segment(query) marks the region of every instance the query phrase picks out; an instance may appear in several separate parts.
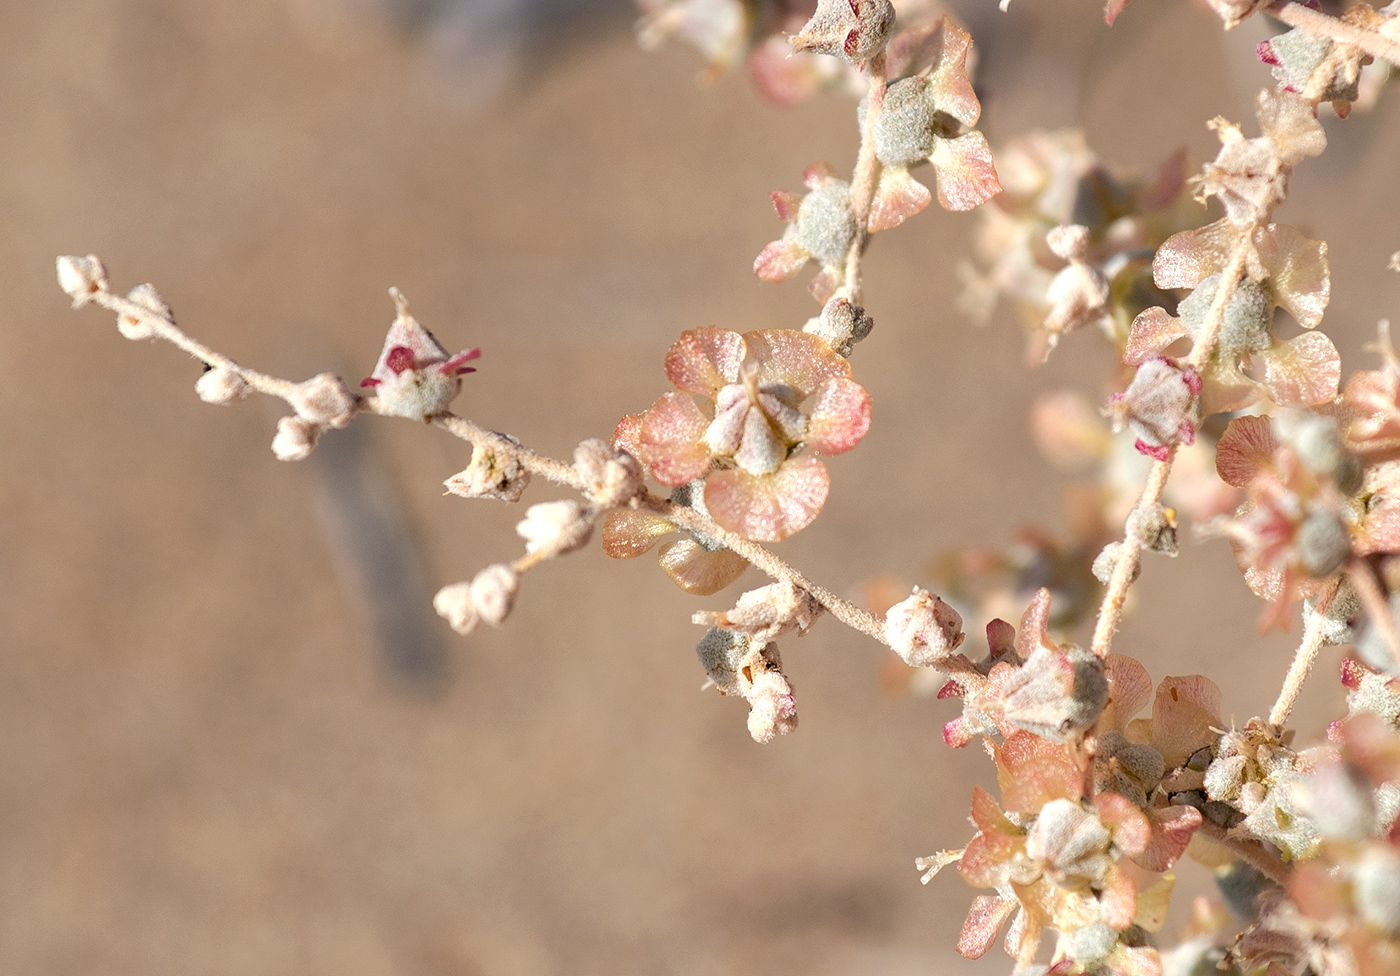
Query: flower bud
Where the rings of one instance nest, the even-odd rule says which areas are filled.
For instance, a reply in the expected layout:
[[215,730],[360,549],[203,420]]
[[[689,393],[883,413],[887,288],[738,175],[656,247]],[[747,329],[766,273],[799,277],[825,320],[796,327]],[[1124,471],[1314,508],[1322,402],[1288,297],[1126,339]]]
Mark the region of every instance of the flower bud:
[[322,373],[294,387],[288,399],[301,418],[309,422],[326,427],[342,428],[350,422],[357,407],[356,397],[351,393],[340,378],[330,373]]
[[1194,443],[1196,427],[1200,420],[1201,379],[1194,369],[1179,366],[1165,357],[1153,357],[1140,364],[1132,382],[1124,392],[1111,395],[1105,411],[1112,419],[1115,432],[1121,430],[1125,422],[1138,436],[1137,451],[1159,460],[1165,460],[1172,445]]
[[844,298],[836,297],[826,302],[819,317],[808,320],[802,331],[821,337],[841,355],[849,357],[854,345],[868,336],[873,329],[874,321],[861,306],[855,305]]
[[[131,289],[127,296],[129,300],[156,315],[167,320],[172,320],[172,311],[151,284],[138,284]],[[156,335],[155,328],[136,316],[120,314],[117,322],[119,331],[124,337],[134,341],[152,338]]]
[[579,444],[575,451],[575,468],[587,483],[587,492],[591,501],[603,508],[623,507],[643,490],[644,478],[640,463],[629,454],[614,449],[600,439],[590,439]]
[[[1095,578],[1105,585],[1109,583],[1123,551],[1123,544],[1119,541],[1114,541],[1105,545],[1092,563],[1091,571]],[[1136,581],[1141,571],[1141,566],[1140,562],[1134,567],[1130,584]]]
[[798,243],[824,265],[841,265],[857,232],[856,220],[850,208],[850,183],[833,179],[816,187],[803,196],[795,222]]
[[1090,727],[1098,718],[1107,702],[1109,689],[1102,660],[1074,645],[1056,648],[1041,643],[1021,667],[1004,685],[1002,700],[1002,716],[1008,723],[1053,742],[1062,742]]
[[526,540],[528,553],[544,552],[543,558],[551,558],[574,550],[587,543],[591,535],[595,511],[573,500],[562,500],[533,505],[527,510],[526,519],[517,524],[516,532]]
[[325,428],[298,417],[287,416],[279,420],[276,434],[272,443],[272,450],[277,459],[283,461],[300,461],[309,456]]
[[1144,548],[1173,557],[1178,555],[1176,515],[1175,511],[1164,507],[1159,502],[1144,506],[1139,506],[1132,511],[1128,517],[1125,528],[1128,535],[1138,540]]
[[470,598],[476,614],[483,620],[493,626],[500,626],[508,616],[513,606],[513,601],[518,588],[519,574],[510,566],[503,564],[494,564],[480,571],[472,580],[470,586]]
[[816,11],[806,25],[791,40],[794,52],[810,52],[834,56],[854,63],[866,60],[883,50],[888,41],[895,22],[895,11],[889,0],[818,0]]
[[[451,494],[469,498],[493,498],[508,502],[516,502],[521,498],[530,481],[530,475],[517,458],[502,453],[487,445],[475,445],[470,463],[467,468],[444,481],[444,485]],[[508,440],[516,441],[507,434]]]
[[[1343,577],[1340,586],[1323,613],[1323,645],[1328,646],[1354,643],[1357,636],[1357,623],[1364,613],[1359,598],[1349,580]],[[1303,603],[1304,628],[1313,627],[1313,619],[1317,614],[1317,596],[1306,597]]]
[[1314,506],[1297,530],[1295,540],[1299,553],[1301,566],[1312,578],[1326,577],[1341,567],[1351,553],[1350,535],[1347,526],[1338,513],[1330,507]]
[[1046,235],[1046,243],[1055,255],[1066,261],[1082,261],[1087,251],[1090,241],[1090,232],[1087,227],[1075,224],[1061,225],[1051,229]]
[[464,636],[469,634],[476,628],[479,618],[471,592],[472,584],[467,582],[459,582],[441,588],[435,596],[433,602],[434,609],[456,632]]
[[250,395],[252,389],[239,373],[226,367],[218,366],[205,371],[195,385],[196,394],[205,402],[218,405],[230,405],[245,399]]
[[885,615],[885,635],[891,646],[907,664],[913,667],[936,666],[939,661],[952,655],[965,639],[960,614],[940,598],[916,587],[911,596],[890,608]]
[[108,287],[106,271],[101,261],[94,254],[86,257],[64,256],[57,258],[56,264],[58,281],[62,290],[73,299],[73,307],[78,308],[88,303],[95,294],[107,291]]

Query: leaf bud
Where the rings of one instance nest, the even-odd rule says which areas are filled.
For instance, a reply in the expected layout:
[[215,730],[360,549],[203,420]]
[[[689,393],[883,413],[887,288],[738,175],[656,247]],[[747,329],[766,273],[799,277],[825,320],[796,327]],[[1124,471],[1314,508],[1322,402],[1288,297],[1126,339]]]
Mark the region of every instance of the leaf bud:
[[790,39],[794,52],[809,52],[834,56],[853,63],[866,60],[885,49],[895,22],[895,10],[889,0],[818,0],[814,14],[800,32]]
[[511,612],[515,595],[518,589],[519,575],[515,569],[506,564],[494,564],[478,572],[470,584],[470,598],[476,613],[483,621],[494,626],[500,626]]
[[516,531],[527,543],[527,553],[543,552],[543,558],[551,558],[574,550],[586,544],[591,535],[595,511],[574,500],[561,500],[532,505],[526,512],[526,519],[517,524]]
[[251,394],[251,388],[244,378],[235,370],[220,365],[206,370],[195,384],[195,390],[200,399],[208,403],[219,405],[230,405],[245,399]]
[[615,508],[625,506],[643,490],[644,477],[640,463],[630,454],[616,450],[600,439],[588,439],[579,444],[575,451],[575,469],[587,483],[587,494],[591,501],[604,508]]
[[358,405],[356,397],[351,393],[340,378],[330,373],[322,373],[294,387],[287,399],[301,418],[311,423],[325,427],[343,428],[350,422]]
[[283,461],[300,461],[309,456],[325,428],[299,417],[288,416],[280,419],[277,426],[277,432],[272,443],[272,450],[277,459]]
[[929,667],[952,655],[965,639],[961,615],[939,597],[916,587],[911,596],[890,608],[885,615],[885,636],[894,650],[910,667]]
[[86,257],[66,256],[58,257],[56,263],[58,281],[62,290],[73,299],[73,307],[78,308],[88,303],[94,295],[108,290],[107,274],[101,260],[93,254]]
[[471,592],[472,584],[467,582],[460,582],[442,587],[435,596],[433,602],[434,609],[457,633],[466,636],[474,630],[479,620],[479,616]]

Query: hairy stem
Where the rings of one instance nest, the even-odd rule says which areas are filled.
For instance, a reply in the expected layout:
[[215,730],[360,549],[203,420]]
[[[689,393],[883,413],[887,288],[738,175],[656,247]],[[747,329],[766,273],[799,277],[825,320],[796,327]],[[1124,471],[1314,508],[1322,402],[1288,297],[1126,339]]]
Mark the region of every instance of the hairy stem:
[[880,175],[881,165],[876,155],[874,133],[875,123],[882,109],[887,84],[885,52],[881,51],[871,59],[868,66],[869,88],[866,114],[861,133],[861,142],[853,175],[850,196],[850,204],[857,230],[846,256],[845,271],[845,285],[838,291],[854,304],[862,304],[862,257],[869,240],[869,217]]
[[1353,46],[1372,56],[1386,61],[1400,68],[1400,43],[1372,30],[1357,26],[1290,0],[1278,0],[1266,9],[1269,13],[1289,26],[1302,28],[1310,33],[1327,38],[1337,43]]
[[[1121,548],[1102,601],[1091,644],[1093,653],[1101,658],[1107,655],[1120,624],[1126,596],[1138,573],[1143,546],[1141,541],[1126,532]],[[1200,370],[1208,363],[1224,320],[1225,309],[1243,278],[1252,228],[1242,231],[1225,268],[1200,334],[1187,361],[1192,368]],[[1175,456],[1174,446],[1165,460],[1154,462],[1143,492],[1134,508],[1135,512],[1159,503],[1170,475]]]
[[1327,621],[1325,614],[1341,584],[1342,577],[1338,576],[1316,600],[1313,615],[1309,618],[1300,643],[1276,702],[1269,715],[1269,723],[1280,728],[1287,721],[1305,682],[1313,670],[1324,638]]
[[1377,628],[1395,660],[1397,669],[1400,669],[1400,636],[1389,603],[1382,590],[1369,563],[1364,558],[1356,557],[1348,564],[1346,572],[1368,617]]
[[1258,841],[1231,836],[1226,829],[1207,819],[1203,819],[1198,829],[1201,834],[1231,850],[1238,857],[1276,883],[1286,887],[1290,879],[1290,870],[1277,855]]

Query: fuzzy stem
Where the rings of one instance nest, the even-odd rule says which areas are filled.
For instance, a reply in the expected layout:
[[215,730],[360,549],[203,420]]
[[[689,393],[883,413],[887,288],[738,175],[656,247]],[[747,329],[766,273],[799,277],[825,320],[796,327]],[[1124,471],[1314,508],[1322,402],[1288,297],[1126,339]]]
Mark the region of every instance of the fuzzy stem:
[[868,66],[869,84],[866,115],[861,132],[861,142],[853,175],[850,196],[850,204],[857,230],[846,256],[844,286],[838,291],[854,304],[862,304],[862,257],[869,240],[869,216],[879,180],[881,165],[876,155],[874,131],[876,121],[883,107],[884,96],[887,88],[886,56],[883,50],[870,59]]
[[[1143,547],[1141,541],[1126,532],[1121,549],[1102,601],[1091,644],[1093,653],[1101,658],[1107,656],[1120,623],[1127,594],[1138,572]],[[1252,228],[1241,231],[1226,267],[1187,364],[1199,371],[1208,363],[1223,323],[1226,306],[1243,278]],[[1143,492],[1135,507],[1134,512],[1158,503],[1165,489],[1175,457],[1174,445],[1165,460],[1154,462]]]
[[1301,641],[1276,702],[1269,715],[1269,723],[1277,727],[1282,727],[1289,717],[1304,684],[1314,667],[1323,642],[1327,622],[1325,614],[1341,584],[1341,575],[1318,596],[1312,617],[1308,621]]
[[1354,557],[1345,570],[1368,617],[1379,630],[1396,663],[1397,669],[1400,669],[1400,635],[1388,601],[1384,595],[1369,563],[1364,558]]
[[1279,0],[1266,8],[1269,13],[1289,26],[1302,28],[1310,33],[1327,38],[1337,43],[1355,47],[1370,55],[1400,67],[1400,43],[1372,30],[1362,28],[1290,0]]
[[[633,502],[689,530],[719,541],[776,580],[785,581],[805,591],[841,622],[887,646],[883,620],[815,583],[766,548],[729,531],[695,509],[676,504],[645,489]],[[187,335],[172,319],[105,290],[92,294],[88,300],[122,316],[133,318],[150,327],[153,333],[202,361],[235,372],[255,390],[287,400],[297,384],[244,367]],[[487,448],[518,461],[528,472],[588,496],[588,483],[571,464],[532,451],[505,436],[447,411],[429,418],[435,426],[479,448]],[[960,655],[939,662],[939,670],[958,676],[960,683],[970,688],[980,688],[986,678]],[[385,416],[377,397],[357,396],[356,410]],[[541,560],[532,553],[512,564],[522,572]]]
[[1291,871],[1280,858],[1258,841],[1231,836],[1226,829],[1207,819],[1203,819],[1198,829],[1200,833],[1212,840],[1228,848],[1239,858],[1279,885],[1286,887],[1290,881]]

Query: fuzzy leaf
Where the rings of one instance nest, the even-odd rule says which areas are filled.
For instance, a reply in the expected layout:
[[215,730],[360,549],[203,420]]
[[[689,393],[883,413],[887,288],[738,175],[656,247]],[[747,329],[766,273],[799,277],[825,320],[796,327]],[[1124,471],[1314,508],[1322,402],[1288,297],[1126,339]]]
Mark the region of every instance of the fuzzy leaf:
[[896,227],[907,219],[923,211],[933,199],[927,188],[909,175],[905,167],[885,167],[881,173],[870,211],[868,229],[872,233]]
[[1125,365],[1136,366],[1152,356],[1159,354],[1173,342],[1188,335],[1184,322],[1179,318],[1169,315],[1162,307],[1151,307],[1140,313],[1132,323],[1122,361]]
[[941,45],[936,67],[929,77],[935,108],[950,115],[967,127],[975,126],[980,116],[981,107],[967,74],[966,62],[972,41],[971,36],[945,16],[937,28],[938,41]]
[[739,578],[749,565],[746,560],[729,550],[710,552],[693,539],[684,538],[663,546],[658,557],[662,568],[681,589],[696,595],[707,596],[719,591]]
[[1269,227],[1267,232],[1259,235],[1256,242],[1259,255],[1268,276],[1268,283],[1277,302],[1305,328],[1312,328],[1319,324],[1330,299],[1330,278],[1326,243],[1309,239],[1288,225],[1275,224]]
[[996,751],[997,773],[1005,810],[1023,813],[1038,813],[1045,804],[1054,799],[1080,799],[1082,792],[1083,775],[1070,758],[1064,746],[1052,743],[1031,733],[1018,730],[1006,739]]
[[806,441],[808,448],[816,453],[829,456],[843,453],[853,448],[868,431],[871,420],[871,399],[869,393],[860,385],[848,379],[838,377],[827,381],[820,389],[808,418]]
[[654,547],[661,537],[676,530],[676,526],[660,516],[641,510],[618,509],[607,513],[602,534],[603,551],[612,558],[632,558],[642,555]]
[[951,139],[937,139],[931,161],[936,171],[938,199],[943,208],[950,211],[969,211],[1002,191],[988,142],[980,132],[973,131]]
[[663,395],[645,412],[638,440],[638,446],[653,477],[662,484],[673,487],[684,484],[705,473],[710,463],[710,448],[704,439],[709,421],[688,394],[672,392]]
[[1264,382],[1274,403],[1284,407],[1316,406],[1330,402],[1336,398],[1339,389],[1341,366],[1339,354],[1330,339],[1321,332],[1308,332],[1285,342],[1277,343],[1259,355],[1264,367]]
[[1232,419],[1217,444],[1216,469],[1222,480],[1235,487],[1242,488],[1247,486],[1259,472],[1272,468],[1278,443],[1273,432],[1272,423],[1268,417],[1247,416]]
[[829,489],[829,476],[823,463],[814,457],[790,458],[772,475],[755,476],[738,469],[717,471],[707,480],[704,497],[706,507],[717,523],[727,529],[754,541],[779,541],[806,527],[822,509]]
[[829,379],[838,378],[849,379],[851,372],[849,362],[838,354],[824,339],[812,334],[795,330],[767,330],[747,333],[743,336],[751,359],[758,364],[758,382],[787,384],[797,392],[799,402],[807,398]]
[[738,333],[715,327],[705,327],[684,332],[668,351],[665,360],[665,373],[676,387],[684,392],[713,398],[722,386],[738,382],[739,368],[745,356],[745,342]]

